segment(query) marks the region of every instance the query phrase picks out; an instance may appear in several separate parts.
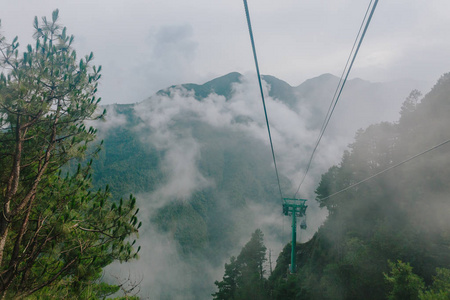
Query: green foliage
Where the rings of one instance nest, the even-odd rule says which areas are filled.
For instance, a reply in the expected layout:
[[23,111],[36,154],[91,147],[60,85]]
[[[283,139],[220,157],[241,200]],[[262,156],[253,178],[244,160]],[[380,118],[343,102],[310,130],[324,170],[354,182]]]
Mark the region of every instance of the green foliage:
[[157,211],[155,217],[151,220],[158,226],[160,230],[169,233],[178,241],[181,248],[181,252],[186,254],[195,252],[205,248],[205,246],[208,240],[207,235],[207,228],[203,218],[194,208],[190,203],[175,202],[163,207]]
[[[115,198],[124,197],[131,191],[138,193],[149,192],[162,181],[165,179],[165,175],[160,171],[160,162],[162,154],[151,147],[146,147],[136,135],[136,120],[133,113],[134,109],[134,105],[116,105],[108,109],[114,110],[127,121],[125,125],[108,131],[104,136],[100,133],[103,139],[102,150],[99,154],[97,159],[93,162],[93,167],[95,171],[93,175],[93,181],[95,186],[101,187],[109,184],[111,193]],[[150,133],[146,131],[146,136]]]
[[218,292],[214,294],[213,293],[214,299],[234,299],[237,289],[237,280],[240,275],[240,271],[238,268],[238,264],[236,261],[236,257],[232,256],[229,264],[225,263],[225,273],[222,281],[215,281],[216,286],[217,284]]
[[389,261],[389,266],[391,270],[389,274],[384,274],[385,280],[389,284],[390,288],[388,299],[393,300],[408,300],[419,299],[419,293],[424,287],[424,283],[422,279],[417,275],[412,272],[412,268],[408,263],[404,263],[400,260],[395,263]]
[[[444,280],[437,279],[427,291],[422,291],[423,285],[432,283],[435,270],[450,265],[450,220],[448,216],[450,212],[449,195],[450,162],[447,149],[443,147],[401,166],[337,195],[333,194],[375,174],[448,139],[450,105],[448,96],[450,92],[450,74],[445,74],[422,100],[418,91],[413,91],[402,106],[400,122],[375,124],[356,133],[355,142],[350,145],[350,149],[344,153],[340,164],[331,167],[322,177],[316,191],[318,203],[329,211],[328,219],[311,241],[298,247],[297,258],[299,275],[291,285],[282,280],[286,275],[281,270],[287,270],[288,259],[280,259],[270,281],[275,295],[295,295],[304,299],[382,299],[389,294],[392,299],[424,298],[429,299],[446,297]],[[406,261],[409,263],[387,264],[387,260],[396,261]],[[435,278],[447,278],[441,270]]]
[[100,283],[92,282],[89,286],[85,287],[85,288],[74,295],[72,291],[62,283],[57,285],[47,286],[25,298],[30,300],[49,299],[93,299],[91,300],[103,299],[114,294],[119,291],[120,287],[115,285],[111,285],[104,283]]
[[0,294],[5,298],[29,296],[47,298],[51,295],[56,298],[102,297],[116,289],[97,282],[102,273],[102,269],[114,260],[125,261],[137,257],[129,238],[136,233],[140,224],[136,218],[135,197],[111,205],[108,188],[92,190],[91,179],[92,162],[80,164],[70,171],[69,163],[75,159],[98,153],[98,149],[93,149],[93,153],[89,153],[88,143],[95,139],[96,130],[85,126],[86,121],[102,118],[104,114],[95,114],[99,100],[96,96],[101,67],[92,66],[93,53],[77,61],[76,51],[71,48],[74,39],[58,24],[58,10],[54,10],[51,21],[44,17],[41,23],[35,18],[35,46],[28,45],[21,57],[16,37],[10,45],[0,36],[1,61],[0,92],[0,172],[1,195],[0,234]]
[[267,290],[267,282],[264,276],[265,272],[264,267],[264,263],[266,260],[266,248],[263,242],[263,232],[258,228],[252,235],[251,239],[242,249],[237,259],[233,256],[230,260],[230,264],[225,264],[225,273],[223,277],[223,281],[216,281],[215,283],[219,290],[213,296],[215,300],[242,299],[268,299]]
[[[262,142],[248,134],[227,128],[209,126],[185,114],[179,116],[171,122],[167,130],[177,136],[191,135],[200,145],[199,156],[195,166],[204,178],[208,178],[209,186],[195,191],[189,195],[174,196],[174,198],[160,197],[157,189],[164,186],[171,178],[170,170],[166,167],[170,149],[163,149],[154,142],[152,137],[161,134],[138,117],[136,111],[145,103],[136,105],[116,105],[115,109],[120,118],[127,120],[126,124],[103,131],[99,125],[99,135],[105,140],[98,159],[93,162],[93,185],[100,187],[110,182],[112,195],[119,197],[133,190],[148,207],[159,207],[150,211],[147,222],[152,228],[175,240],[178,252],[184,263],[189,264],[195,274],[193,293],[198,293],[198,298],[204,298],[212,283],[207,271],[209,265],[218,268],[229,259],[230,253],[241,240],[244,228],[252,224],[252,206],[249,201],[275,206],[273,199],[279,196],[271,163],[265,158],[270,157],[270,151]],[[168,288],[163,291],[167,298],[175,298],[178,291]],[[200,265],[199,260],[206,262]]]
[[425,291],[419,293],[419,300],[446,300],[450,299],[450,269],[438,268],[436,270],[436,274],[433,278],[433,282],[429,289]]
[[399,261],[395,263],[389,261],[389,265],[391,269],[390,273],[384,275],[386,281],[390,287],[388,299],[409,299],[432,300],[446,300],[450,299],[450,269],[440,268],[436,268],[436,274],[433,278],[432,284],[425,290],[423,279],[413,273],[412,268],[409,264]]
[[[213,127],[186,117],[175,120],[169,130],[176,133],[188,127],[194,139],[202,142],[200,159],[197,166],[200,173],[212,183],[211,187],[196,191],[186,199],[173,198],[168,200],[163,206],[153,211],[149,219],[157,229],[177,239],[182,254],[200,254],[214,264],[219,260],[226,259],[229,252],[241,237],[241,229],[246,218],[242,218],[248,211],[247,199],[256,199],[262,203],[271,203],[277,195],[277,187],[273,179],[273,168],[266,158],[270,150],[249,135],[225,129]],[[99,153],[99,159],[93,162],[94,173],[93,178],[94,186],[102,186],[107,183],[111,183],[111,193],[118,198],[131,190],[146,196],[157,188],[165,184],[169,178],[163,166],[168,151],[157,148],[150,143],[143,141],[143,137],[152,136],[154,129],[144,127],[140,120],[133,113],[136,108],[132,105],[118,105],[115,110],[119,115],[127,119],[127,123],[122,127],[109,130],[104,138],[103,151]],[[147,202],[162,201],[148,196]]]

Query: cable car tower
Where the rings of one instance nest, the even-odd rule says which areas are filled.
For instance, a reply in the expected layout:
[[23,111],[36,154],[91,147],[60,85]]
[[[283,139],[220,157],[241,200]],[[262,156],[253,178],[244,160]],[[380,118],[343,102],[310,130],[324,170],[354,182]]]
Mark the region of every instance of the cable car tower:
[[[306,211],[307,205],[305,205],[306,199],[283,198],[283,214],[286,216],[292,216],[292,235],[291,254],[291,258],[290,273],[296,273],[296,229],[297,217],[303,217],[306,215]],[[305,219],[303,219],[300,225],[300,229],[306,229],[307,227]]]

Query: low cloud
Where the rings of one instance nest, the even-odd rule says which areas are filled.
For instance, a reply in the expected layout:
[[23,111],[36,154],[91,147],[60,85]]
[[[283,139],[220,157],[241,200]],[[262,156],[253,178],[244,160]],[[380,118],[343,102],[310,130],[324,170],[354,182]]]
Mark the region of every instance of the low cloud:
[[[249,138],[248,148],[257,145],[264,148],[267,154],[265,162],[273,165],[263,108],[255,74],[248,74],[233,84],[233,93],[229,99],[213,93],[201,100],[196,99],[194,92],[180,86],[169,89],[167,95],[156,95],[135,106],[135,115],[143,121],[135,130],[145,145],[156,148],[161,155],[160,166],[164,178],[151,194],[138,195],[142,206],[148,210],[144,218],[147,222],[156,210],[174,201],[188,201],[195,192],[215,187],[218,183],[200,167],[204,159],[202,152],[210,141],[201,139],[198,129],[213,128],[214,134],[218,132],[236,133]],[[153,298],[168,299],[194,299],[209,296],[214,289],[213,280],[220,280],[223,273],[223,265],[231,255],[238,255],[241,247],[247,242],[256,228],[261,228],[265,235],[266,247],[271,250],[273,262],[286,243],[290,241],[290,218],[282,216],[279,197],[271,202],[247,195],[244,200],[245,206],[241,209],[233,207],[224,190],[222,195],[216,195],[220,210],[229,213],[228,219],[236,228],[239,242],[225,251],[219,259],[224,259],[221,264],[212,266],[204,257],[193,255],[179,255],[180,246],[174,237],[160,232],[150,225],[141,234],[140,242],[144,250],[139,261],[132,265],[144,274],[143,290]],[[311,120],[324,118],[319,114],[314,99],[300,99],[305,104],[293,108],[279,99],[268,96],[271,86],[263,81],[263,87],[279,171],[285,184],[284,197],[290,197],[295,193],[319,133],[318,128],[311,128]],[[330,134],[325,135],[316,154],[313,165],[298,197],[309,199],[306,220],[308,225],[307,231],[299,230],[298,241],[305,242],[310,239],[327,216],[327,211],[319,207],[314,193],[321,176],[330,166],[339,162],[343,151],[352,140],[355,130],[369,120],[347,118],[339,123],[330,123]],[[371,103],[369,98],[355,92],[353,96],[368,100],[358,102],[357,110],[366,105],[365,111],[370,110],[370,105],[380,105]],[[347,103],[345,112],[337,112],[337,118],[352,114],[351,105]],[[276,185],[275,172],[273,168],[273,181]]]
[[185,136],[177,138],[177,139],[169,137],[164,141],[166,153],[161,163],[162,172],[168,175],[168,179],[166,183],[155,191],[156,196],[166,199],[188,199],[194,191],[203,189],[208,187],[213,183],[203,176],[198,169],[197,164],[200,155],[199,150],[200,148],[198,144],[193,138],[186,134]]
[[[188,91],[181,87],[171,89],[168,96],[154,96],[138,105],[136,111],[139,116],[154,133],[144,138],[149,142],[159,147],[168,149],[181,143],[186,143],[190,138],[191,158],[195,160],[199,158],[198,154],[192,153],[200,150],[201,146],[196,141],[192,140],[188,130],[174,129],[176,122],[183,120],[193,120],[202,122],[210,126],[246,133],[270,147],[267,133],[267,129],[259,91],[255,76],[245,76],[240,83],[233,84],[233,96],[228,101],[222,96],[211,94],[206,98],[198,101],[192,91]],[[318,131],[306,128],[308,119],[302,116],[310,114],[309,110],[303,109],[297,112],[293,110],[280,100],[267,96],[265,97],[276,155],[282,175],[293,181],[293,186],[299,175],[299,170],[305,163],[307,150],[313,143],[317,137]],[[322,157],[328,160],[324,163],[328,165],[337,159],[336,155]],[[264,93],[268,96],[269,85],[264,82]],[[245,119],[245,122],[236,122],[240,119]],[[345,146],[347,142],[340,144]]]
[[132,281],[137,282],[139,286],[136,290],[141,299],[156,299],[191,300],[202,299],[212,291],[214,287],[214,282],[213,278],[218,278],[221,276],[222,268],[212,267],[205,258],[194,255],[180,255],[178,242],[171,236],[161,233],[150,223],[145,221],[150,219],[156,207],[149,202],[155,195],[143,194],[136,195],[137,203],[140,208],[139,218],[143,221],[143,225],[140,230],[140,237],[137,243],[141,248],[138,260],[128,262],[126,265],[117,262],[110,265],[105,269],[105,280],[113,284],[126,281],[130,277]]
[[101,140],[108,134],[109,130],[125,126],[127,122],[126,116],[122,114],[117,113],[117,104],[112,104],[114,105],[100,106],[98,107],[95,115],[101,115],[103,112],[103,110],[106,110],[106,114],[105,118],[101,120],[89,121],[86,122],[86,126],[88,127],[92,126],[98,130],[97,137],[98,140]]

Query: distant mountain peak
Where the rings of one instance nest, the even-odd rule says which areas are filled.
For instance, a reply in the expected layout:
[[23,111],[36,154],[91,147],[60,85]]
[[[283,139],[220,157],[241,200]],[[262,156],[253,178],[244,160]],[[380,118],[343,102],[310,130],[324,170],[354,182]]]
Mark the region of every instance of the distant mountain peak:
[[218,77],[207,82],[203,85],[210,85],[212,86],[217,85],[224,82],[238,82],[241,80],[242,76],[239,72],[232,72],[225,75]]
[[320,75],[306,80],[298,86],[297,87],[297,88],[302,86],[314,84],[321,84],[325,82],[335,82],[337,83],[339,79],[338,77],[329,73],[325,73],[325,74]]
[[223,96],[227,99],[230,99],[232,95],[232,87],[233,83],[241,82],[242,75],[237,72],[232,72],[225,75],[218,77],[200,85],[198,84],[190,83],[178,85],[174,85],[165,89],[158,91],[157,95],[163,96],[167,96],[170,94],[170,90],[183,88],[187,90],[195,92],[195,98],[198,100],[205,98],[212,93]]
[[326,79],[333,78],[338,78],[338,77],[330,73],[325,73],[323,74],[322,74],[314,78]]

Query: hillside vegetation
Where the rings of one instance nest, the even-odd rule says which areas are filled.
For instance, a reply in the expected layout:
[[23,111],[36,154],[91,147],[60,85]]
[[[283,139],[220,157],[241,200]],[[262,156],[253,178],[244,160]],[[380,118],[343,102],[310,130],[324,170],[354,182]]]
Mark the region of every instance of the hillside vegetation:
[[[449,139],[450,118],[450,73],[442,76],[432,90],[422,100],[419,91],[413,91],[403,104],[399,121],[395,123],[380,123],[358,131],[355,140],[344,154],[339,165],[333,166],[324,174],[316,191],[318,202],[329,211],[328,219],[309,242],[298,245],[297,258],[299,269],[297,274],[288,276],[286,272],[290,254],[288,247],[278,258],[277,266],[271,277],[275,299],[385,299],[389,294],[391,299],[417,299],[421,284],[416,284],[416,291],[407,296],[396,293],[398,286],[392,286],[393,281],[389,274],[398,268],[410,275],[414,273],[427,285],[432,285],[434,275],[447,276],[441,297],[422,294],[422,299],[450,299],[448,271],[436,268],[450,268],[450,188],[448,184],[450,173],[449,145],[445,145],[342,193],[329,197],[333,194]],[[409,280],[401,284],[407,285]]]
[[[142,254],[144,263],[135,267],[144,271],[143,289],[156,298],[169,299],[184,297],[191,299],[204,299],[213,293],[215,287],[211,278],[218,279],[223,270],[223,264],[243,246],[245,240],[257,228],[261,228],[270,247],[288,242],[282,234],[282,216],[278,192],[257,85],[247,78],[237,73],[232,73],[201,85],[191,84],[169,87],[139,104],[107,106],[107,123],[99,126],[99,135],[104,141],[104,148],[94,166],[94,183],[100,187],[108,182],[113,195],[120,197],[133,191],[145,213],[141,241],[148,250]],[[273,126],[276,152],[280,165],[282,190],[288,193],[297,182],[298,172],[305,166],[307,157],[300,153],[308,153],[321,125],[318,121],[325,115],[328,102],[333,94],[339,78],[326,73],[294,87],[272,76],[263,76],[268,97],[269,118]],[[401,100],[411,89],[410,85],[373,83],[357,79],[349,81],[342,103],[344,110],[336,110],[336,122],[330,127],[326,160],[338,159],[337,149],[343,149],[356,129],[393,114],[392,107],[400,108]],[[312,198],[308,219],[308,234],[312,235],[324,218]],[[310,171],[314,178],[319,177],[329,163],[322,161]],[[189,272],[188,276],[170,276],[174,273]],[[354,119],[346,117],[351,109]]]

